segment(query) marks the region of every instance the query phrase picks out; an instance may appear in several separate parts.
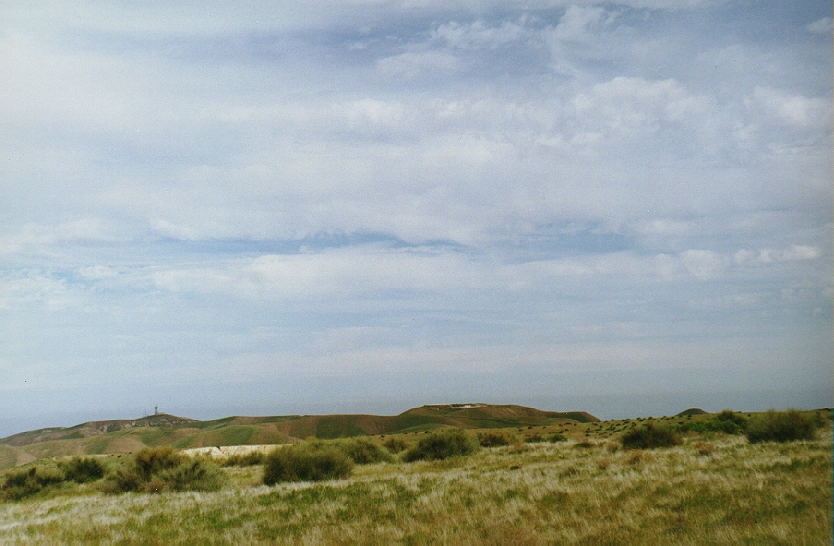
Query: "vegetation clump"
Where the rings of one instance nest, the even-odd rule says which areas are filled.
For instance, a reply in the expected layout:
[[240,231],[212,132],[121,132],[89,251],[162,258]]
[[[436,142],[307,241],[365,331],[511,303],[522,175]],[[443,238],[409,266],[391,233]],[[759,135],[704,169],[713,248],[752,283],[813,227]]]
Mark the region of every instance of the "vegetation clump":
[[176,491],[214,491],[220,489],[226,480],[222,470],[213,463],[204,459],[188,457],[177,453],[170,447],[162,448],[145,448],[135,454],[130,461],[110,476],[105,489],[112,492],[126,492],[130,491],[149,492]]
[[813,419],[795,410],[778,412],[770,410],[764,414],[759,416],[750,421],[747,427],[746,435],[750,443],[755,443],[771,441],[776,442],[783,442],[814,439],[816,434],[816,424]]
[[720,412],[716,415],[716,420],[724,422],[730,422],[734,423],[743,429],[747,426],[748,421],[743,415],[736,413],[729,409],[725,409]]
[[404,440],[398,437],[389,437],[383,442],[383,446],[391,453],[398,453],[403,451],[407,449],[409,444]]
[[221,466],[226,467],[237,466],[241,467],[259,465],[264,463],[266,459],[266,455],[262,452],[254,451],[246,454],[236,454],[228,456],[221,461]]
[[493,447],[504,446],[518,443],[518,436],[511,432],[503,431],[488,431],[479,433],[477,436],[480,446],[485,447]]
[[64,474],[59,471],[36,466],[28,469],[24,469],[8,473],[0,489],[0,494],[4,500],[19,500],[37,493],[52,485],[57,484],[65,480]]
[[354,461],[343,451],[334,445],[322,442],[306,442],[286,447],[278,448],[267,456],[264,467],[264,484],[271,485],[279,482],[292,481],[315,481],[335,479],[343,479],[349,477],[353,469]]
[[680,444],[681,440],[678,434],[668,427],[655,425],[653,422],[649,422],[641,427],[633,429],[622,436],[621,441],[623,447],[630,449],[643,449],[663,447],[668,447]]
[[352,438],[340,440],[334,442],[335,447],[352,459],[355,464],[369,464],[381,462],[389,462],[394,459],[387,450],[374,441],[368,438]]
[[721,420],[717,419],[690,421],[677,426],[677,430],[683,433],[688,432],[707,433],[714,432],[730,434],[737,434],[743,431],[743,427],[739,426],[736,422],[727,420]]
[[412,462],[418,460],[439,460],[454,456],[469,455],[476,452],[480,447],[477,439],[469,433],[461,429],[455,428],[447,428],[435,432],[419,440],[417,444],[405,453],[403,459],[407,462]]
[[59,468],[63,473],[66,480],[82,483],[93,481],[103,478],[105,474],[105,467],[101,462],[91,457],[84,458],[78,457],[74,457],[68,461],[59,463]]

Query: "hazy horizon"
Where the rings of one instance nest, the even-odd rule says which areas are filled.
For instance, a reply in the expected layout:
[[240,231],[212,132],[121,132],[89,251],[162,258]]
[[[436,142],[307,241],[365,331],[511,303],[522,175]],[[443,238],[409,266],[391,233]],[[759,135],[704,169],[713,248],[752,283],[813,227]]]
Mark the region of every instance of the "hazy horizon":
[[709,410],[832,405],[832,369],[831,4],[817,1],[629,0],[612,1],[370,0],[308,4],[285,2],[70,3],[48,0],[37,6],[0,0],[0,61],[6,81],[0,93],[4,161],[0,162],[0,436],[43,426],[71,426],[76,417],[121,418],[152,408],[206,419],[235,413],[396,412],[438,400],[516,403],[551,410],[586,410],[602,418],[674,413],[696,404]]

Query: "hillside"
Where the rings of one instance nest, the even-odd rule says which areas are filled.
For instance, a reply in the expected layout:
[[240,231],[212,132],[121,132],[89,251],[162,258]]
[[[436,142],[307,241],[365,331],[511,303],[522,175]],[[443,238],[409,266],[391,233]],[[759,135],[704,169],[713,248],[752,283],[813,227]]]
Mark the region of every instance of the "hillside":
[[73,455],[125,453],[149,446],[170,446],[181,449],[198,447],[252,444],[280,444],[310,437],[335,438],[362,435],[392,434],[424,431],[443,426],[453,426],[470,429],[552,425],[562,423],[585,423],[599,420],[586,412],[553,412],[515,405],[466,404],[428,405],[410,409],[396,416],[353,414],[334,415],[234,416],[213,420],[203,421],[166,414],[160,414],[129,420],[92,421],[69,427],[54,427],[19,433],[0,440],[0,469],[26,463],[40,458]]
[[[517,432],[524,442],[512,445],[482,448],[472,454],[438,460],[407,461],[401,455],[384,462],[359,463],[342,479],[264,484],[265,465],[225,466],[216,470],[224,479],[218,490],[115,493],[102,480],[80,483],[63,481],[14,501],[0,501],[0,544],[163,544],[170,545],[213,544],[402,544],[521,545],[554,544],[753,544],[806,545],[831,544],[831,439],[830,411],[817,411],[814,418],[822,425],[818,439],[784,443],[770,442],[750,443],[741,434],[689,433],[675,446],[652,449],[625,449],[619,441],[622,429],[646,422],[647,418],[527,428]],[[534,441],[534,437],[573,428],[582,429],[560,442]],[[649,422],[681,424],[708,418],[698,415],[691,417],[665,417]],[[457,408],[432,407],[414,409],[416,413],[458,413]],[[100,461],[114,470],[127,462],[126,457],[104,457]],[[411,446],[423,437],[423,433],[402,435]],[[41,464],[42,471],[55,468],[50,460]]]

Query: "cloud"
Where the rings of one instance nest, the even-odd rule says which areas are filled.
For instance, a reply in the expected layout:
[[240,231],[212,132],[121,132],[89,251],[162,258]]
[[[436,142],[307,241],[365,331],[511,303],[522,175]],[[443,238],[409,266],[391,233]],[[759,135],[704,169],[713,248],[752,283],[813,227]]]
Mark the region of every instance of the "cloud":
[[711,106],[707,99],[691,94],[679,82],[670,79],[655,81],[646,80],[641,78],[617,77],[609,81],[593,86],[589,92],[577,95],[572,101],[579,118],[589,117],[597,123],[603,123],[614,132],[612,136],[619,136],[620,133],[640,128],[653,128],[658,123],[670,123],[701,119]]
[[822,256],[819,249],[813,246],[803,245],[794,245],[785,249],[763,249],[756,251],[746,250],[740,250],[735,253],[733,257],[735,262],[739,264],[765,264],[786,262],[814,260]]
[[90,241],[109,242],[124,240],[124,234],[122,228],[114,226],[108,221],[97,218],[82,218],[52,225],[28,224],[24,225],[18,233],[0,236],[0,254],[33,251],[37,252],[55,244]]
[[[830,364],[830,48],[814,32],[810,5],[796,5],[793,17],[771,3],[744,15],[721,1],[628,0],[619,2],[362,0],[330,3],[200,2],[98,6],[95,2],[47,2],[35,10],[9,5],[0,24],[0,66],[10,83],[0,90],[0,143],[8,156],[0,167],[5,209],[0,239],[0,329],[13,333],[6,359],[25,373],[55,373],[53,384],[126,384],[147,398],[147,375],[169,382],[211,384],[223,369],[261,381],[266,393],[309,370],[351,374],[373,369],[386,378],[420,368],[434,384],[446,369],[517,371],[518,380],[585,367],[636,369],[654,364],[685,368],[710,359],[737,373],[739,355],[757,367]],[[762,339],[790,354],[776,364]]]
[[0,278],[0,310],[17,310],[34,306],[38,307],[43,306],[49,309],[61,309],[79,302],[78,295],[71,290],[64,281],[57,279],[36,271],[30,271],[22,274]]
[[832,21],[831,17],[823,17],[807,25],[807,29],[810,33],[815,34],[830,34],[832,30]]
[[519,22],[503,21],[500,25],[492,26],[483,21],[477,21],[470,23],[463,23],[451,22],[439,25],[431,33],[433,39],[437,40],[455,49],[478,49],[483,48],[494,49],[519,40],[525,39],[528,33],[525,27],[525,22],[523,18]]
[[461,65],[459,59],[454,55],[440,51],[417,51],[413,52],[407,52],[381,59],[377,63],[377,68],[385,75],[389,77],[400,77],[408,79],[414,79],[420,77],[440,77],[448,75],[458,70]]
[[830,126],[830,120],[831,114],[830,101],[814,97],[807,97],[800,95],[791,95],[775,89],[763,87],[756,87],[751,98],[747,100],[749,104],[754,105],[783,124],[800,128],[822,128]]

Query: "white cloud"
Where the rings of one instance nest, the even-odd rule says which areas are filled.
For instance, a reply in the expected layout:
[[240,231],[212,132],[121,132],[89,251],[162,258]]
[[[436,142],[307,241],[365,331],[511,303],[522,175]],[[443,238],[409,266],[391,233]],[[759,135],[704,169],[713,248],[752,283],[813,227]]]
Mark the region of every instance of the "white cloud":
[[707,99],[688,92],[684,86],[672,79],[660,80],[648,80],[630,77],[617,77],[606,82],[593,86],[589,92],[578,94],[572,101],[579,118],[593,120],[597,123],[605,124],[616,135],[642,128],[652,129],[659,123],[684,122],[689,123],[700,120],[709,110],[710,104]]
[[688,272],[697,278],[703,280],[711,279],[722,273],[726,265],[724,258],[717,253],[706,250],[687,250],[680,254],[681,261]]
[[748,104],[758,107],[766,113],[784,124],[801,128],[821,128],[830,126],[831,109],[829,100],[825,100],[820,98],[789,94],[776,89],[760,86],[755,88],[752,96],[748,100]]
[[446,76],[458,70],[462,64],[456,56],[442,51],[411,51],[384,58],[377,61],[377,68],[385,75],[389,77],[399,77],[409,79],[423,77]]
[[95,281],[114,278],[118,276],[118,272],[111,267],[100,265],[95,265],[91,266],[80,267],[77,271],[80,277],[86,279]]
[[588,42],[594,39],[597,32],[611,24],[617,19],[617,14],[598,7],[586,7],[571,5],[567,9],[552,33],[552,38],[559,42]]
[[97,218],[81,218],[56,224],[44,225],[31,223],[27,224],[18,232],[0,237],[0,254],[33,251],[37,252],[45,250],[49,246],[61,243],[90,241],[109,242],[124,240],[123,228],[114,226],[108,221]]
[[527,33],[522,19],[519,23],[504,20],[500,25],[492,26],[482,21],[476,21],[472,23],[463,23],[451,22],[439,25],[432,32],[432,37],[444,43],[453,48],[462,49],[478,49],[483,48],[494,49],[524,38]]
[[0,310],[18,310],[24,308],[44,306],[49,309],[60,309],[80,302],[78,294],[74,293],[67,285],[65,281],[34,271],[21,276],[0,278]]
[[736,252],[733,257],[735,262],[739,264],[764,264],[799,261],[813,260],[819,258],[821,254],[820,250],[814,246],[802,245],[794,245],[784,249],[762,249],[757,251],[747,250],[741,250]]
[[807,25],[807,30],[814,34],[830,34],[832,30],[832,21],[831,17],[823,17]]

